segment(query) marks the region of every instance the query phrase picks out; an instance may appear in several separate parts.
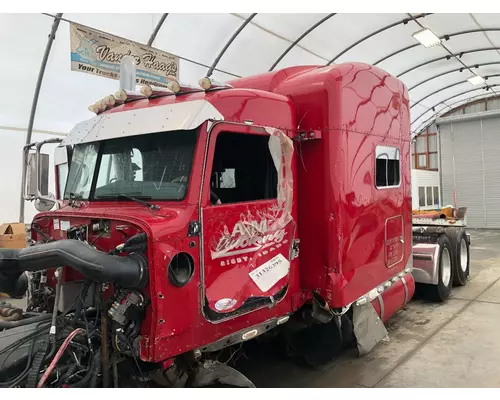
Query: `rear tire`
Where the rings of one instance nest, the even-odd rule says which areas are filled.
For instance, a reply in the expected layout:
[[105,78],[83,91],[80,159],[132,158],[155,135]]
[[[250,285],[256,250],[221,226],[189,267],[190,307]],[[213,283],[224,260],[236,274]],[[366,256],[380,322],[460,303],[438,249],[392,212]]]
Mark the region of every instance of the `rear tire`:
[[460,230],[454,237],[454,240],[452,240],[453,247],[455,248],[455,260],[453,272],[453,284],[456,286],[465,286],[467,282],[470,272],[470,252],[469,245],[466,234],[464,230]]
[[427,285],[426,290],[426,296],[429,300],[437,302],[444,302],[449,296],[451,292],[453,281],[452,277],[453,253],[453,248],[449,239],[445,235],[441,235],[438,239],[437,244],[439,245],[438,262],[438,285]]

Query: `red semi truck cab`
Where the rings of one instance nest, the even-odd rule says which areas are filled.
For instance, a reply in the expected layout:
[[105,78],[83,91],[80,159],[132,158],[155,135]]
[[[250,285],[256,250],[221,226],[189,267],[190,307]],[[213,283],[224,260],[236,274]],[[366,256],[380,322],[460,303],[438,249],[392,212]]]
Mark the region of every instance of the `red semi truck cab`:
[[[96,116],[75,126],[59,147],[55,158],[59,204],[58,210],[38,214],[32,224],[33,241],[76,239],[111,257],[130,257],[137,248],[123,245],[142,238],[144,263],[138,279],[121,280],[105,290],[118,305],[126,299],[139,298],[146,311],[137,340],[142,361],[159,363],[189,352],[208,353],[255,337],[283,324],[307,308],[315,321],[342,323],[348,312],[355,327],[373,320],[373,309],[384,322],[412,298],[415,288],[412,272],[412,223],[410,169],[410,128],[408,91],[402,82],[379,68],[361,63],[348,63],[325,67],[301,66],[244,78],[204,90],[178,85],[176,93],[165,91],[122,92],[116,98],[99,103]],[[84,267],[64,268],[60,305],[70,305],[88,273]],[[57,278],[49,270],[47,280],[53,286]],[[69,167],[66,185],[63,171]]]

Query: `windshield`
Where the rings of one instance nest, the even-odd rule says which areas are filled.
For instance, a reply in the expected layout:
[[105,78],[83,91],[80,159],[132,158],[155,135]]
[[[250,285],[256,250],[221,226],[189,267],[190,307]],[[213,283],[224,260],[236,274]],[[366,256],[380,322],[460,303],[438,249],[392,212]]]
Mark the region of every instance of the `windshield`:
[[94,143],[89,143],[91,144],[78,145],[74,147],[71,165],[64,195],[64,199],[69,199],[71,197],[82,199],[88,199],[89,197],[93,178],[98,155],[98,144]]
[[[186,195],[197,137],[197,130],[183,131],[166,132],[114,139],[90,144],[77,145],[74,152],[65,197],[69,199],[70,192],[83,199],[87,199],[92,195],[93,199],[115,199],[127,196],[160,200],[182,200]],[[88,171],[90,178],[86,181],[79,179],[78,170],[82,169]]]

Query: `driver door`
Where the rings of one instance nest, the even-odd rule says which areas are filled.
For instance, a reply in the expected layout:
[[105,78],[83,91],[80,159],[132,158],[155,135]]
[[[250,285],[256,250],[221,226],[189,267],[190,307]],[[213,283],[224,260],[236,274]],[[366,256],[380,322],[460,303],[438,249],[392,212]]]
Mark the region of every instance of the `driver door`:
[[[275,158],[282,160],[281,154],[272,154],[269,146],[271,135],[263,129],[241,125],[219,124],[211,131],[204,188],[204,206],[202,210],[203,270],[204,314],[207,319],[215,321],[250,312],[270,305],[283,299],[287,291],[290,278],[290,252],[295,232],[295,224],[291,214],[291,204],[287,207],[278,203],[278,176],[283,170],[281,165],[276,166]],[[220,205],[210,201],[210,188],[220,200]]]

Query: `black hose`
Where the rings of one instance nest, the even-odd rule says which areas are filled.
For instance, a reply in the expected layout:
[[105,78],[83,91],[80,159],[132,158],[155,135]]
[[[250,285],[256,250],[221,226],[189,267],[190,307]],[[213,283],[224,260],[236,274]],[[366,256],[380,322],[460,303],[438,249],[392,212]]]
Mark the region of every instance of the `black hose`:
[[69,365],[69,368],[65,374],[61,377],[60,381],[61,381],[59,386],[61,386],[68,383],[69,379],[74,373],[77,366],[77,364],[76,363]]
[[68,386],[76,388],[80,387],[84,387],[90,380],[95,372],[99,367],[101,362],[100,359],[100,351],[95,351],[94,356],[91,361],[90,367],[89,367],[87,372],[81,380]]
[[97,380],[100,372],[101,370],[101,365],[103,365],[99,362],[93,372],[90,380],[90,385],[89,383],[90,388],[96,388],[97,384]]
[[124,339],[131,352],[132,356],[138,371],[143,382],[146,387],[149,388],[149,386],[146,381],[142,370],[140,366],[136,356],[133,348],[131,344],[126,337]]
[[24,249],[0,249],[0,288],[4,285],[15,285],[18,278],[25,271],[36,271],[62,265],[75,269],[89,279],[99,282],[114,282],[125,288],[142,288],[148,283],[148,267],[146,258],[141,253],[134,253],[127,256],[113,256],[97,250],[85,242],[74,240],[60,240],[53,242],[35,245]]
[[8,294],[10,297],[15,298],[23,296],[26,292],[28,288],[28,279],[27,275],[20,271],[14,273],[10,273],[6,277],[2,272],[2,268],[4,263],[8,263],[8,267],[12,266],[15,264],[8,261],[5,261],[5,257],[10,255],[15,256],[15,254],[9,252],[6,254],[2,254],[4,250],[9,250],[7,249],[0,249],[0,292]]
[[90,280],[86,280],[79,295],[77,299],[75,311],[73,319],[73,323],[76,323],[80,318],[81,311],[85,301],[89,289],[92,283],[92,281]]
[[41,348],[38,351],[35,357],[29,372],[28,374],[26,386],[28,388],[35,388],[38,381],[38,378],[41,367],[46,358],[47,354],[47,349],[49,342],[48,338],[43,341]]
[[45,321],[52,319],[52,314],[42,314],[40,315],[16,321],[1,321],[0,319],[0,329],[8,329],[15,328],[21,326],[27,325],[33,323]]

